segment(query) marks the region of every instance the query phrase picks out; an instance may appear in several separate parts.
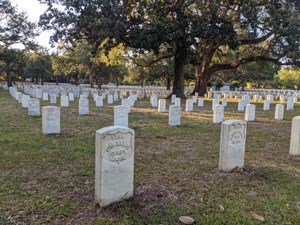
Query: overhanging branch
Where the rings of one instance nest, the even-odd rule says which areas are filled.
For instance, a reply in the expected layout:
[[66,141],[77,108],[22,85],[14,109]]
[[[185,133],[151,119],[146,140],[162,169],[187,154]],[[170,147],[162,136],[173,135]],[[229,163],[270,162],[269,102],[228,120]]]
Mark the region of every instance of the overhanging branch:
[[151,61],[146,64],[143,64],[145,65],[138,63],[135,59],[133,62],[139,66],[144,67],[148,67],[164,59],[167,59],[173,57],[173,54],[169,54],[171,55],[167,55],[161,56]]

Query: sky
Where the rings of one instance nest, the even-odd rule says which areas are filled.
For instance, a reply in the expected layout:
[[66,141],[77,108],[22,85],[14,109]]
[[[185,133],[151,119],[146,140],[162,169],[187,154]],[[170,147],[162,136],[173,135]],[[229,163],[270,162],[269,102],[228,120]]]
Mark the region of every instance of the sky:
[[[38,0],[10,0],[12,4],[12,5],[17,6],[18,11],[25,11],[31,21],[37,23],[39,20],[40,15],[47,9],[46,5],[42,4],[39,3]],[[54,51],[54,49],[51,49],[51,45],[49,44],[49,40],[51,33],[51,31],[41,31],[40,36],[37,36],[36,38],[36,42],[37,40],[38,44],[47,48],[51,51],[51,50]]]

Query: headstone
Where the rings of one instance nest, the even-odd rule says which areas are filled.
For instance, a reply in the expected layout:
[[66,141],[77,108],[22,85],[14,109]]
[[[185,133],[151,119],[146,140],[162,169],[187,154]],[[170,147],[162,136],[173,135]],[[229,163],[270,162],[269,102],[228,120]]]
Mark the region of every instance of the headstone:
[[159,106],[157,105],[158,101],[158,99],[156,95],[154,95],[150,97],[150,99],[151,107],[157,108],[155,107]]
[[121,126],[128,127],[128,108],[125,106],[119,105],[121,106],[115,106],[114,109],[114,126]]
[[101,96],[97,96],[96,99],[96,107],[103,107],[103,97]]
[[203,107],[204,105],[204,99],[202,98],[198,98],[198,105],[199,107]]
[[28,102],[28,115],[31,116],[40,116],[40,100],[35,98],[31,98]]
[[275,109],[275,119],[278,120],[283,120],[284,118],[284,104],[276,104]]
[[265,100],[263,106],[263,110],[265,111],[270,110],[270,102],[267,100]]
[[100,129],[96,131],[96,155],[95,178],[95,198],[100,207],[103,207],[122,200],[127,199],[133,196],[134,163],[134,137],[135,135],[133,130],[128,128],[115,126],[111,126]]
[[292,155],[300,155],[300,116],[297,116],[292,119],[291,136],[290,143],[290,147],[289,154]]
[[84,115],[89,114],[89,100],[84,98],[80,98],[82,99],[79,99],[79,115]]
[[131,110],[131,108],[130,99],[122,99],[122,105],[127,107],[128,111],[129,114]]
[[108,105],[109,104],[113,104],[113,95],[110,95],[109,93],[107,100]]
[[213,99],[212,104],[212,111],[214,111],[214,107],[217,105],[219,105],[219,100],[217,99]]
[[175,102],[176,95],[174,94],[172,94],[171,99],[171,103],[174,104]]
[[197,96],[192,96],[193,103],[197,103]]
[[175,101],[175,106],[181,106],[181,98],[177,98],[176,96]]
[[255,121],[255,116],[256,106],[253,104],[248,104],[247,106],[246,104],[245,117],[245,121]]
[[294,99],[291,95],[289,98],[288,96],[287,103],[287,108],[285,109],[290,110],[294,110]]
[[181,121],[180,120],[181,114],[180,116],[181,107],[176,105],[173,105],[169,107],[169,125],[171,126],[175,126],[180,125]]
[[188,112],[192,112],[193,110],[193,99],[186,99],[186,106],[185,111]]
[[57,99],[56,94],[50,94],[50,103],[52,104],[56,104],[56,97]]
[[238,111],[243,112],[245,108],[245,100],[244,99],[240,99],[238,102]]
[[227,120],[222,123],[221,130],[220,152],[219,165],[219,170],[230,171],[236,168],[243,168],[244,166],[245,147],[246,139],[246,129],[247,125],[246,122],[238,120]]
[[135,96],[130,96],[128,97],[130,104],[131,105],[129,106],[134,107],[135,102],[136,100]]
[[60,109],[59,107],[51,106],[46,106],[42,108],[42,130],[43,134],[59,134],[60,132]]
[[61,100],[60,104],[61,102],[61,107],[69,107],[69,101],[68,96],[64,95],[61,95]]
[[222,101],[222,106],[226,107],[227,105],[227,98],[223,98]]
[[75,99],[74,98],[74,94],[72,93],[68,93],[69,101],[74,101]]
[[28,103],[30,99],[30,96],[28,95],[22,94],[21,100],[22,106],[22,108],[28,108]]
[[213,113],[213,123],[219,123],[223,122],[224,118],[224,106],[220,105],[215,105]]
[[162,113],[166,111],[166,100],[164,99],[159,99],[158,104],[158,112]]
[[43,95],[42,101],[43,100],[44,101],[48,101],[49,100],[49,96],[48,93],[44,92]]

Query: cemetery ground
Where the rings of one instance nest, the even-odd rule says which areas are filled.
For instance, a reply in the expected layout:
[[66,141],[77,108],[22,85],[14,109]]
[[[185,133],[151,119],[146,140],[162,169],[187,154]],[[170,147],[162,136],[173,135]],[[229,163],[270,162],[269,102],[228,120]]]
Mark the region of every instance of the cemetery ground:
[[[61,135],[42,135],[42,117],[29,117],[27,109],[23,109],[14,99],[10,97],[8,92],[0,89],[0,224],[167,224],[181,224],[178,218],[182,216],[189,216],[195,219],[195,224],[300,224],[300,158],[296,156],[289,156],[289,147],[292,117],[300,115],[300,108],[298,102],[294,111],[285,111],[285,118],[282,122],[274,119],[275,104],[271,104],[271,110],[264,112],[261,103],[256,103],[256,121],[247,123],[247,134],[245,164],[245,169],[226,173],[218,170],[220,135],[221,124],[212,124],[211,100],[206,100],[204,109],[194,105],[194,112],[182,112],[181,126],[172,127],[168,126],[168,113],[158,113],[156,109],[150,108],[149,99],[138,100],[129,115],[129,127],[135,130],[134,197],[129,200],[123,201],[104,208],[96,207],[94,197],[95,151],[95,131],[101,128],[113,125],[113,106],[105,104],[103,108],[97,108],[90,98],[90,115],[78,116],[78,100],[70,103],[70,108],[61,108]],[[237,112],[237,103],[229,102],[225,110],[225,119],[244,119],[244,112]],[[51,103],[41,101],[41,107]]]

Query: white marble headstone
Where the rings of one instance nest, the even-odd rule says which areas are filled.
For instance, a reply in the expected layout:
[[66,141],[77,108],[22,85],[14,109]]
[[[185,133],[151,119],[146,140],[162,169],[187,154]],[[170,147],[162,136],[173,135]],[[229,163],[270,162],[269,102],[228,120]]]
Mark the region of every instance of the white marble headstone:
[[111,126],[100,129],[96,131],[96,155],[95,178],[95,199],[98,204],[103,207],[122,200],[127,199],[133,196],[134,165],[134,136],[135,138],[134,130],[128,128],[116,126]]
[[43,134],[59,134],[60,132],[60,109],[59,107],[51,106],[46,106],[42,108],[42,128]]

